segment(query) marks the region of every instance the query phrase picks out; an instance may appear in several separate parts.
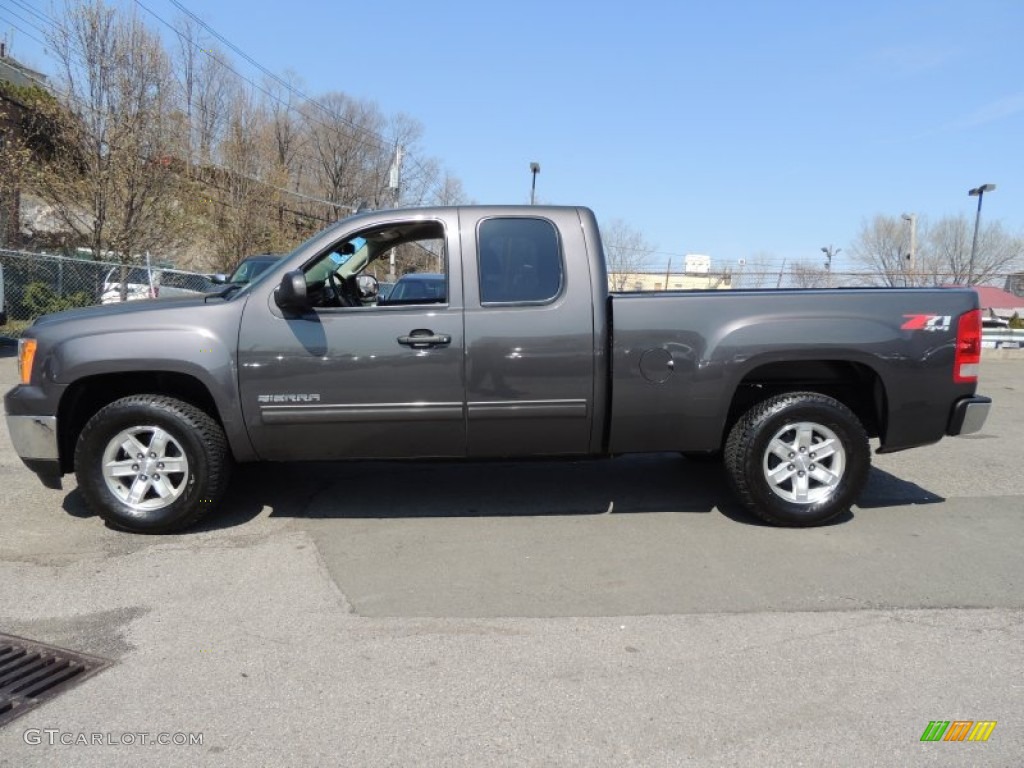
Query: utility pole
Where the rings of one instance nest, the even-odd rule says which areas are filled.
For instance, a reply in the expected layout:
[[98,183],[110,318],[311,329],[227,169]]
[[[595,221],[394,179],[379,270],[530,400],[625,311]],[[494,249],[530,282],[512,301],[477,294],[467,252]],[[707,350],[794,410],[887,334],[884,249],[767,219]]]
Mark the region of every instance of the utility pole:
[[404,147],[400,144],[396,144],[395,152],[392,163],[389,170],[388,183],[388,188],[391,193],[393,207],[398,207],[400,194],[401,172],[404,154]]
[[910,223],[910,246],[909,253],[906,258],[905,279],[905,285],[907,282],[906,274],[909,273],[911,283],[916,282],[914,281],[916,261],[916,221],[917,217],[916,213],[907,214],[903,213],[902,218]]
[[[404,147],[400,144],[396,144],[394,159],[389,171],[389,178],[388,185],[392,195],[392,207],[397,208],[400,197],[401,170],[404,154]],[[391,248],[389,252],[389,264],[388,281],[393,283],[396,279],[396,252],[395,248]]]

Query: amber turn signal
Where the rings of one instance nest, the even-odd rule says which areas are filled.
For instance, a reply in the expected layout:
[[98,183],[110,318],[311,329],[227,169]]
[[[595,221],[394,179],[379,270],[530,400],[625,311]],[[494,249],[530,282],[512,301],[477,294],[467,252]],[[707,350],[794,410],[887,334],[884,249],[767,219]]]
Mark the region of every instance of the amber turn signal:
[[26,385],[30,383],[34,359],[37,346],[37,341],[34,339],[19,339],[18,364],[19,378],[21,383]]

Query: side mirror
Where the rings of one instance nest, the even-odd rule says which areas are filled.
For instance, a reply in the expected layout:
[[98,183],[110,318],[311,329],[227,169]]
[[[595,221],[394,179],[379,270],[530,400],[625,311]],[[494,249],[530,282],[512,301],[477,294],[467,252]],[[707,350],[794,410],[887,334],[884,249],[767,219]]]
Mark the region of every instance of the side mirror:
[[361,299],[366,303],[370,303],[377,299],[379,294],[379,283],[376,277],[366,274],[362,274],[357,277],[357,284]]
[[309,302],[307,294],[307,288],[304,273],[300,270],[294,270],[284,274],[280,284],[274,289],[274,301],[283,310],[301,311],[309,308]]
[[226,284],[228,280],[228,275],[222,273],[218,273],[210,276],[211,282],[219,285]]

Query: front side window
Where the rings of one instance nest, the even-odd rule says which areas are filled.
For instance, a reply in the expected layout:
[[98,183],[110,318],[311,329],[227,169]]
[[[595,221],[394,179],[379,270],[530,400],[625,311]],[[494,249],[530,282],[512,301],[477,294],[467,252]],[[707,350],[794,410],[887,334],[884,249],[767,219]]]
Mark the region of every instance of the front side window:
[[563,281],[563,265],[557,232],[551,221],[535,218],[493,218],[480,223],[478,236],[480,287],[481,303],[543,303],[554,299],[560,291]]
[[444,227],[440,222],[420,220],[380,226],[359,232],[339,242],[304,268],[308,293],[314,306],[329,307],[356,307],[419,304],[445,304],[448,296],[448,277]]

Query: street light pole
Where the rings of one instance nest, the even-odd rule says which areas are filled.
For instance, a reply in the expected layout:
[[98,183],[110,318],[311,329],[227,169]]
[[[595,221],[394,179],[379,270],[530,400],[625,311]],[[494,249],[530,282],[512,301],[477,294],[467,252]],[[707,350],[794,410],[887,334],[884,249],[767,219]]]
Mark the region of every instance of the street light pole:
[[916,246],[916,213],[907,214],[903,213],[902,219],[910,222],[910,247],[909,254],[907,258],[907,266],[912,279],[915,272]]
[[836,250],[832,245],[819,249],[826,255],[827,260],[824,264],[826,271],[831,272],[832,261],[835,255],[841,252],[841,248]]
[[824,265],[827,273],[828,285],[830,288],[833,284],[832,275],[832,262],[834,257],[841,252],[842,248],[836,249],[830,244],[829,246],[819,249],[826,255],[826,261]]
[[973,281],[973,270],[975,259],[982,203],[984,193],[993,191],[997,188],[995,184],[984,184],[980,186],[969,190],[969,196],[978,196],[978,203],[968,271],[967,280],[967,286],[971,286]]
[[530,202],[531,206],[535,204],[535,199],[536,177],[540,170],[540,165],[536,162],[530,162],[530,169],[532,176],[531,197]]

